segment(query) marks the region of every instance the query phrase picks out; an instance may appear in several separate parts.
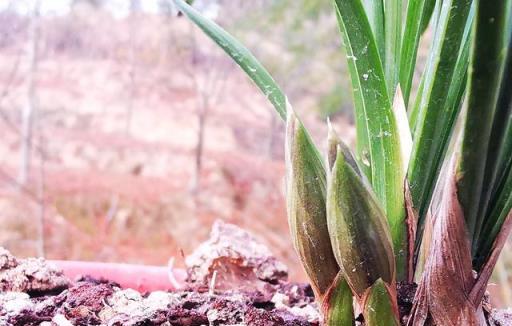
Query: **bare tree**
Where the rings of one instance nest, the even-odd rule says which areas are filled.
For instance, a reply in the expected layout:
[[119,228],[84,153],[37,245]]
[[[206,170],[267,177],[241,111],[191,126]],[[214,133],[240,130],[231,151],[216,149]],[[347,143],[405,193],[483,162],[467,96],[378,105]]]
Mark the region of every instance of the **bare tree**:
[[136,79],[137,61],[136,57],[137,53],[136,42],[136,35],[138,15],[141,7],[140,0],[130,0],[129,34],[129,93],[127,109],[126,124],[126,134],[130,136],[134,106],[136,90]]
[[26,103],[22,113],[21,144],[21,158],[18,179],[18,183],[21,185],[25,185],[27,181],[29,173],[31,160],[33,122],[34,116],[37,106],[36,84],[38,61],[38,49],[40,34],[40,0],[35,0],[31,19],[30,34],[30,39],[28,51],[29,63],[29,69],[27,75],[27,94]]
[[[205,131],[208,119],[212,106],[216,105],[225,87],[225,82],[230,68],[233,65],[221,55],[204,55],[199,46],[199,41],[197,40],[195,27],[191,23],[188,38],[187,49],[182,49],[183,43],[179,42],[172,28],[170,30],[170,43],[174,48],[174,53],[179,54],[187,53],[188,57],[180,58],[183,61],[189,60],[189,64],[184,65],[185,71],[191,82],[196,94],[196,116],[197,120],[196,141],[196,145],[194,151],[194,168],[192,180],[190,186],[191,193],[198,195],[200,188],[200,182],[203,163],[205,140]],[[171,19],[174,19],[172,9],[167,0],[161,0],[159,4],[161,11]],[[215,50],[204,51],[210,53],[215,53]],[[206,46],[201,43],[201,47]]]
[[200,182],[203,165],[204,147],[205,133],[206,123],[212,106],[217,103],[224,88],[229,66],[224,59],[214,56],[202,56],[199,50],[194,27],[191,26],[190,38],[192,51],[191,56],[191,63],[192,69],[188,73],[193,83],[197,96],[196,106],[197,122],[197,138],[195,152],[195,167],[191,187],[191,193],[198,194],[200,190]]
[[41,121],[42,120],[38,119],[38,139],[40,151],[39,150],[40,165],[39,169],[38,198],[38,205],[39,207],[37,225],[37,248],[38,256],[45,257],[46,249],[45,242],[45,234],[44,230],[45,226],[46,202],[45,187],[46,187],[45,183],[46,179],[45,172],[45,165],[46,157],[43,145],[44,144],[43,129],[41,126]]

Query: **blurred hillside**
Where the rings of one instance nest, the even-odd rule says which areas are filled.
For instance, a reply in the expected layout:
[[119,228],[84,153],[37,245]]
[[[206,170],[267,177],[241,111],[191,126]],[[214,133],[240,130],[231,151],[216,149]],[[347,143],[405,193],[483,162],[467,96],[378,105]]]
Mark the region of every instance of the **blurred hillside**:
[[[5,1],[6,5],[0,7],[0,224],[0,244],[19,256],[43,254],[49,258],[112,261],[154,264],[166,264],[169,257],[176,256],[178,262],[206,237],[213,220],[220,218],[248,229],[270,246],[274,252],[290,266],[292,279],[305,280],[289,240],[284,201],[283,125],[265,99],[232,62],[183,17],[177,17],[167,1],[103,0],[54,1],[52,10],[34,6],[34,0]],[[325,119],[329,116],[346,142],[353,143],[350,88],[336,24],[329,2],[317,0],[198,1],[196,5],[247,44],[269,69],[284,88],[319,145],[324,146]],[[511,268],[503,262],[502,270]]]
[[[21,256],[40,254],[43,239],[44,254],[50,258],[116,261],[164,264],[170,256],[188,252],[205,238],[212,222],[219,218],[244,226],[262,237],[293,269],[294,277],[302,277],[290,245],[283,198],[283,126],[264,98],[227,58],[183,17],[176,17],[162,1],[157,12],[148,12],[134,2],[125,16],[117,17],[122,8],[108,7],[107,2],[74,1],[65,12],[46,14],[42,6],[36,16],[29,1],[22,11],[18,1],[0,11],[0,201],[1,245]],[[320,142],[325,132],[324,118],[330,114],[350,142],[353,132],[349,122],[350,97],[334,91],[343,82],[342,63],[334,18],[322,12],[313,12],[308,17],[290,16],[270,2],[227,2],[218,4],[217,20],[244,39],[262,58],[289,92],[292,101]],[[288,31],[298,34],[316,25],[321,32],[293,42],[287,35]],[[27,142],[25,114],[29,105],[34,110],[29,122],[31,133]],[[338,62],[339,74],[329,73],[328,61]],[[266,12],[275,13],[269,24],[261,19]],[[303,9],[297,1],[296,14]]]

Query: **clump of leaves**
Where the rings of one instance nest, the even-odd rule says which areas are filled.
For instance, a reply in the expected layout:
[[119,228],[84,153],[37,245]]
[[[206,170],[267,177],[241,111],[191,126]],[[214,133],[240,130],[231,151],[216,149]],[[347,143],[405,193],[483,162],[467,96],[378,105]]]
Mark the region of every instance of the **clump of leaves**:
[[[357,144],[355,156],[336,135],[332,127],[328,127],[328,154],[324,159],[280,88],[264,68],[245,47],[216,24],[206,19],[181,0],[175,0],[175,5],[183,12],[236,61],[267,97],[286,124],[287,205],[290,228],[295,246],[321,305],[326,325],[354,325],[354,302],[362,312],[366,325],[398,325],[403,321],[398,313],[396,283],[419,282],[412,312],[407,316],[407,325],[485,325],[482,298],[495,263],[512,226],[512,0],[493,1],[475,0],[334,0],[333,4],[343,38],[353,89]],[[417,88],[412,90],[420,39],[429,25],[433,35],[429,57]],[[461,121],[462,129],[456,129],[457,121]]]

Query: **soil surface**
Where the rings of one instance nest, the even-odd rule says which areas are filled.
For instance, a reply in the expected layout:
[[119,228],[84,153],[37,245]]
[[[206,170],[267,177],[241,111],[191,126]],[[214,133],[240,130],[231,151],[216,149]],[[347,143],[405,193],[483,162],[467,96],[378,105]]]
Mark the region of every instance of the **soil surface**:
[[[246,232],[233,225],[216,222],[209,239],[186,259],[188,279],[179,290],[141,293],[132,289],[123,289],[117,284],[108,280],[98,280],[85,276],[76,280],[69,280],[58,270],[41,258],[18,259],[0,247],[0,325],[35,325],[50,326],[95,325],[121,326],[126,325],[169,325],[192,326],[208,325],[299,326],[320,325],[321,318],[310,285],[287,282],[287,268],[273,256],[269,250]],[[416,286],[398,284],[400,312],[404,321],[411,308]],[[511,326],[512,310],[491,310],[489,317],[490,326]],[[360,316],[356,319],[358,325],[365,325]]]
[[202,245],[187,259],[189,280],[180,290],[140,293],[132,289],[123,289],[113,282],[106,280],[97,280],[86,277],[76,280],[68,280],[57,270],[42,259],[18,259],[5,250],[0,250],[0,325],[41,325],[45,326],[94,325],[181,325],[185,326],[202,325],[253,325],[257,326],[288,325],[319,325],[319,314],[310,285],[287,282],[287,267],[272,256],[269,249],[258,242],[246,232],[234,226],[218,222],[214,226],[209,240]]

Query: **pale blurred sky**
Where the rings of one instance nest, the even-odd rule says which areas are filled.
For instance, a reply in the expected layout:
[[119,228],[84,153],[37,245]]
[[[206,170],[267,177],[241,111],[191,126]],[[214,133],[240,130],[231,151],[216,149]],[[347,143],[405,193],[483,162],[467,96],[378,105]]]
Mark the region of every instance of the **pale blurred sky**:
[[[69,11],[72,0],[41,0],[41,14],[46,15],[66,15]],[[33,5],[35,0],[0,0],[0,10],[5,9],[10,5],[15,10],[21,13],[29,13]],[[117,17],[124,17],[129,13],[130,1],[128,0],[107,0],[105,7],[113,13]],[[158,0],[141,0],[141,5],[144,11],[157,13],[158,9]]]
[[[69,11],[72,0],[41,0],[41,6],[40,10],[42,15],[66,15]],[[0,0],[0,10],[4,10],[10,6],[19,13],[26,14],[30,12],[34,5],[34,0]],[[130,4],[130,0],[108,0],[105,4],[106,9],[112,12],[115,17],[120,18],[125,17],[129,12]],[[198,1],[194,6],[211,18],[216,18],[218,11],[218,6],[215,1]],[[140,3],[143,11],[153,13],[157,13],[159,0],[141,0]]]

